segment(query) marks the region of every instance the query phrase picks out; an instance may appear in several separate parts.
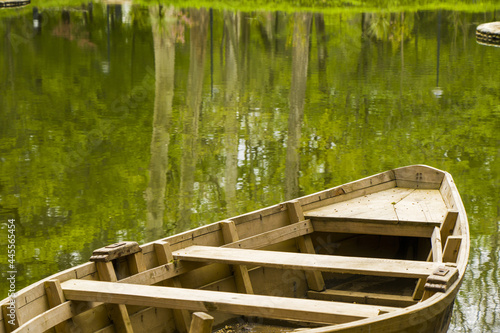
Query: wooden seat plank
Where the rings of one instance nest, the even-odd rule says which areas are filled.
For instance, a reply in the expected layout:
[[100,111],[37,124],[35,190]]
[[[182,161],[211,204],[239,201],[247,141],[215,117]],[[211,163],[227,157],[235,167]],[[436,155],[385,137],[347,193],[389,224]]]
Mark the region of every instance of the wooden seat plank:
[[310,254],[269,251],[256,250],[234,249],[217,247],[199,246],[192,246],[173,252],[174,258],[182,260],[242,265],[242,264],[253,265],[257,265],[282,269],[293,269],[355,274],[361,274],[379,276],[403,277],[412,278],[426,278],[438,267],[438,263],[404,260],[369,258]]
[[382,313],[400,310],[396,308],[359,304],[351,304],[292,298],[234,293],[193,289],[183,289],[159,286],[147,286],[87,280],[69,280],[61,284],[64,294],[67,300],[108,302],[109,303],[179,309],[185,309],[204,312],[217,311],[240,315],[292,320],[320,323],[343,323],[364,318],[377,316]]

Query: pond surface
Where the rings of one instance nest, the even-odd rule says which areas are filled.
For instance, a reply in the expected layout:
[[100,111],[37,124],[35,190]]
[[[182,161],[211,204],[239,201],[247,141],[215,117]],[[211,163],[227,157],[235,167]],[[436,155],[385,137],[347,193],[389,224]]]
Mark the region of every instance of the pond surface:
[[[477,44],[475,37],[476,25],[498,19],[500,12],[476,13],[445,11],[413,11],[397,13],[337,13],[236,12],[232,11],[87,3],[69,8],[45,8],[0,13],[0,246],[1,272],[9,271],[7,251],[8,219],[16,220],[16,290],[47,276],[87,260],[94,249],[122,240],[151,241],[159,237],[243,213],[390,169],[411,164],[426,164],[452,173],[468,213],[471,231],[470,265],[455,305],[450,332],[500,332],[499,258],[500,244],[500,48]],[[0,299],[8,295],[7,283],[0,283]]]

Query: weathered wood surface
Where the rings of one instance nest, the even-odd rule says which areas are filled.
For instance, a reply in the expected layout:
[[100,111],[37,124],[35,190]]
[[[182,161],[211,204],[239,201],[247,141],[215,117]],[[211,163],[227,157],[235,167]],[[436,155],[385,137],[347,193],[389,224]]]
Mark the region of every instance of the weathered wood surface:
[[313,227],[310,220],[303,221],[279,228],[253,236],[226,244],[221,246],[222,247],[249,249],[256,249],[279,243],[285,241],[312,233],[313,231]]
[[94,250],[92,256],[90,257],[90,261],[102,261],[107,262],[121,257],[126,256],[137,253],[142,251],[137,242],[133,242],[127,241],[129,242],[121,242],[113,244]]
[[398,311],[398,308],[376,306],[360,304],[352,304],[280,297],[221,292],[191,289],[123,284],[95,281],[70,280],[63,283],[62,287],[65,297],[70,300],[89,301],[89,300],[131,305],[148,306],[162,308],[187,309],[194,311],[217,311],[241,315],[281,319],[291,319],[309,322],[326,323],[341,323],[368,317],[378,316],[382,312]]
[[[249,294],[254,294],[253,289],[251,281],[249,276],[247,267],[244,265],[237,265],[233,267],[233,269],[238,292]],[[239,238],[234,221],[229,220],[221,222],[223,237],[226,243],[231,243],[235,242],[239,240]]]
[[[157,241],[154,245],[159,265],[167,265],[173,261],[173,257],[171,249],[169,243],[164,241]],[[191,320],[189,312],[186,310],[174,310],[174,314],[176,325],[177,330],[181,333],[187,332],[189,329],[189,324]],[[181,280],[177,277],[173,277],[173,278],[169,280],[162,283],[165,286],[172,286],[178,288],[182,288]]]
[[312,225],[315,231],[320,232],[350,233],[355,234],[365,234],[378,235],[397,236],[420,237],[431,237],[434,227],[439,226],[440,222],[433,221],[433,222],[406,221],[388,220],[363,219],[359,218],[334,217],[324,216],[316,217],[318,216],[306,215],[312,221]]
[[431,250],[433,261],[436,262],[441,263],[443,258],[443,249],[441,241],[441,232],[439,228],[435,227],[431,237]]
[[[308,285],[311,290],[321,291],[325,289],[325,283],[321,271],[307,271],[305,272]],[[290,221],[293,224],[305,220],[304,214],[301,206],[298,200],[293,200],[286,203],[289,217]],[[310,235],[306,235],[296,238],[296,242],[299,249],[301,253],[315,254],[315,250]]]
[[71,302],[68,301],[61,304],[31,319],[25,323],[15,330],[15,333],[41,333],[46,331],[58,325],[71,318],[75,315]]
[[230,264],[238,264],[257,265],[282,269],[293,269],[355,274],[361,274],[379,276],[405,277],[412,278],[425,278],[429,275],[438,267],[437,263],[424,262],[404,260],[369,258],[326,255],[319,255],[299,253],[254,250],[234,249],[213,247],[197,246],[192,246],[173,253],[175,258],[180,260]]
[[[66,302],[60,284],[60,282],[56,279],[45,282],[45,286],[48,302],[50,307],[53,308],[58,306]],[[54,327],[57,333],[64,333],[70,331],[74,327],[72,322],[62,322]]]
[[[116,328],[116,330],[120,332],[133,333],[132,327],[126,306],[122,304],[106,304],[110,318],[111,318]],[[97,261],[96,265],[99,275],[101,281],[117,282],[118,281],[113,265],[111,261]]]
[[195,312],[194,314],[193,312],[189,333],[211,333],[212,331],[212,326],[214,319],[213,317],[203,312]]
[[417,303],[411,296],[406,296],[387,294],[373,293],[345,290],[338,290],[328,289],[322,292],[312,291],[308,291],[308,297],[312,299],[332,301],[346,302],[360,304],[366,304],[386,306],[397,307],[405,307],[413,305]]
[[305,212],[306,218],[321,217],[355,218],[360,219],[390,221],[439,222],[443,220],[448,210],[439,190],[428,190],[405,188],[391,188],[386,190],[381,191],[343,201],[325,205],[319,208]]

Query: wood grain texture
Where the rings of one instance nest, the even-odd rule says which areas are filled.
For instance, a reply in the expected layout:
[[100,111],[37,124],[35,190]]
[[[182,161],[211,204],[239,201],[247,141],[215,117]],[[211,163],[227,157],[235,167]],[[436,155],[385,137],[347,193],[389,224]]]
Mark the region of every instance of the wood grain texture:
[[367,275],[401,277],[416,278],[427,277],[438,267],[436,263],[417,261],[355,257],[310,254],[269,251],[236,249],[196,246],[193,246],[185,249],[173,252],[174,256],[178,260],[209,262],[216,263],[257,265],[282,269],[293,269],[355,274],[363,274]]

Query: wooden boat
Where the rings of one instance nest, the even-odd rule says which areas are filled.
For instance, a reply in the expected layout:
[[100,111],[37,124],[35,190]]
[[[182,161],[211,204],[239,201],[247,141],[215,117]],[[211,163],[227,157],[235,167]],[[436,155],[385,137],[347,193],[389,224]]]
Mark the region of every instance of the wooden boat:
[[51,276],[20,291],[15,299],[15,311],[11,311],[11,299],[5,299],[0,303],[3,315],[0,321],[0,332],[193,332],[235,332],[244,328],[252,332],[444,332],[448,329],[454,301],[466,269],[469,250],[468,222],[463,204],[450,174],[427,166],[417,165],[392,170],[330,189],[182,233],[140,246],[134,242],[122,242],[96,250],[89,262]]

